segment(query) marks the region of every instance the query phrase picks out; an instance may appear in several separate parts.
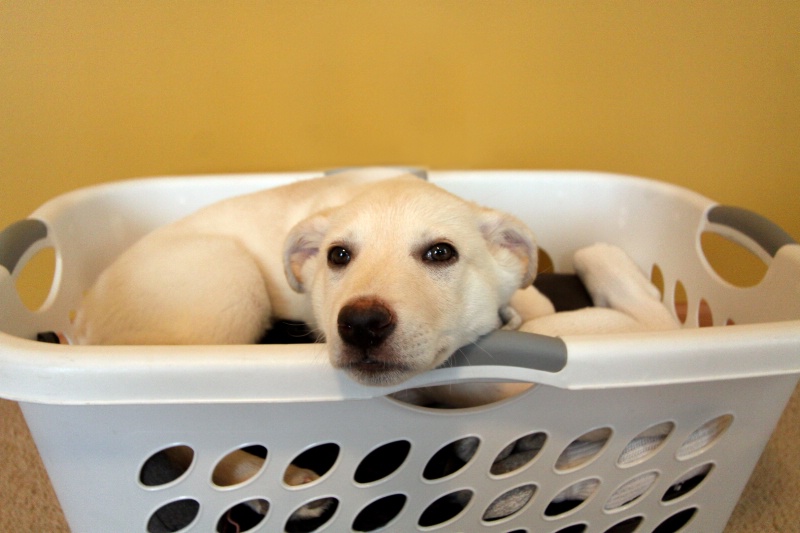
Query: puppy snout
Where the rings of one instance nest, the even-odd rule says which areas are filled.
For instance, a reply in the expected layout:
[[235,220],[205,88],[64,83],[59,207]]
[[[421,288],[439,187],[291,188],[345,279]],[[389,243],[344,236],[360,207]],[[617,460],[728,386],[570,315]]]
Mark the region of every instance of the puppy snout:
[[364,349],[378,346],[384,342],[394,330],[396,325],[395,315],[387,305],[375,299],[369,298],[359,298],[342,307],[338,315],[338,331],[341,338],[347,344]]

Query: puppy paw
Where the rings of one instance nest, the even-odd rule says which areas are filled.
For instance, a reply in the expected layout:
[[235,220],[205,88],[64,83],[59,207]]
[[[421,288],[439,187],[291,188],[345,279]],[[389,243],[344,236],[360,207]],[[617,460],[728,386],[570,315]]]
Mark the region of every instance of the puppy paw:
[[630,317],[645,329],[651,330],[674,329],[680,325],[660,301],[661,296],[659,291],[625,252],[616,246],[600,243],[578,250],[574,256],[575,269],[591,296],[595,306],[613,309]]
[[503,324],[501,328],[503,330],[517,330],[523,322],[522,318],[516,310],[510,306],[504,306],[500,308],[499,313],[501,320]]
[[574,258],[574,267],[592,297],[595,306],[617,308],[628,300],[651,300],[660,298],[659,292],[647,279],[639,268],[623,250],[615,246],[602,243],[598,243],[576,251]]

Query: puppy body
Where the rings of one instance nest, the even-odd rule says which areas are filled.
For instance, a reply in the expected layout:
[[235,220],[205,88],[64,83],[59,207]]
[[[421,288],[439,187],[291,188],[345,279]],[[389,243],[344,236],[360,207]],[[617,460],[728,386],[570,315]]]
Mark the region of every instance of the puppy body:
[[225,344],[252,343],[258,340],[274,317],[303,321],[311,319],[309,299],[294,292],[286,283],[283,273],[282,251],[285,237],[291,227],[310,213],[343,203],[364,187],[386,175],[358,173],[304,181],[219,202],[148,234],[126,251],[101,275],[82,301],[75,319],[75,340],[81,344]]
[[[275,318],[307,322],[326,339],[332,363],[362,382],[374,384],[396,383],[442,363],[453,351],[501,325],[498,310],[507,304],[515,290],[530,283],[536,270],[536,247],[531,233],[517,218],[466,202],[429,183],[410,175],[387,178],[387,171],[362,171],[305,181],[223,201],[148,234],[119,257],[100,277],[84,298],[75,319],[76,341],[82,344],[236,344],[256,342]],[[332,264],[328,256],[333,249],[347,251],[347,264]],[[378,336],[373,317],[384,317]]]

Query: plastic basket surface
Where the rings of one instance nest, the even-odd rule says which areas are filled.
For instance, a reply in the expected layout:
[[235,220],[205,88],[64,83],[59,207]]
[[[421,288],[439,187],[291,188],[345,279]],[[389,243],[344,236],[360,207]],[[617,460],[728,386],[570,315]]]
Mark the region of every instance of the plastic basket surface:
[[[679,281],[688,295],[686,328],[678,331],[653,334],[565,337],[565,367],[557,373],[535,364],[537,343],[531,342],[528,368],[480,364],[438,369],[389,390],[358,385],[329,367],[322,345],[199,347],[87,347],[46,345],[29,340],[40,330],[70,330],[69,318],[82,292],[113,257],[145,232],[215,200],[312,176],[301,174],[149,179],[91,188],[65,195],[46,204],[0,245],[0,379],[0,396],[19,401],[73,531],[160,531],[165,520],[184,531],[233,531],[234,523],[254,531],[525,531],[530,532],[721,531],[798,380],[800,359],[800,248],[768,225],[685,190],[651,181],[589,173],[529,172],[432,172],[430,180],[466,198],[515,213],[532,227],[558,270],[567,272],[572,251],[599,240],[623,247],[646,273],[662,271],[666,306],[675,307],[674,288]],[[411,407],[383,397],[401,388],[480,378],[537,382],[529,392],[499,404],[464,410],[437,410]],[[748,247],[771,265],[758,287],[735,288],[716,276],[699,249],[700,233],[715,231]],[[29,257],[46,245],[56,249],[58,270],[50,296],[41,310],[29,313],[19,301],[12,282]],[[212,482],[213,467],[231,451],[247,447],[266,453],[264,470],[243,485],[223,487]],[[177,445],[192,450],[191,466],[173,480],[143,480],[148,461],[160,451]],[[290,488],[282,482],[285,467],[299,456],[316,463],[321,479]],[[531,443],[519,464],[500,473],[493,469],[504,449],[521,442]],[[317,521],[289,522],[290,515],[302,505],[324,499],[328,509]],[[477,448],[465,462],[441,464],[441,450],[458,441]],[[696,328],[702,300],[711,311],[716,328]],[[239,505],[250,500],[269,508],[260,522]],[[581,435],[595,435],[583,454],[566,462]],[[661,436],[650,449],[634,446],[655,432]],[[502,506],[516,497],[512,512]]]

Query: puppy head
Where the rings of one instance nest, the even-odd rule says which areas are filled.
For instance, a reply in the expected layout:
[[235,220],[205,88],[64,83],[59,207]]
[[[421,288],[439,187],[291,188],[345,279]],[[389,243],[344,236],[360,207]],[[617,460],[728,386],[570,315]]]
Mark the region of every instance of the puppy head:
[[333,365],[349,372],[353,378],[368,384],[393,384],[442,364],[454,351],[501,325],[497,310],[507,304],[515,289],[529,285],[535,275],[537,256],[533,236],[524,224],[512,216],[466,202],[422,180],[401,178],[378,183],[342,206],[310,217],[290,230],[283,253],[287,280],[296,292],[309,292],[317,326],[324,333]]

